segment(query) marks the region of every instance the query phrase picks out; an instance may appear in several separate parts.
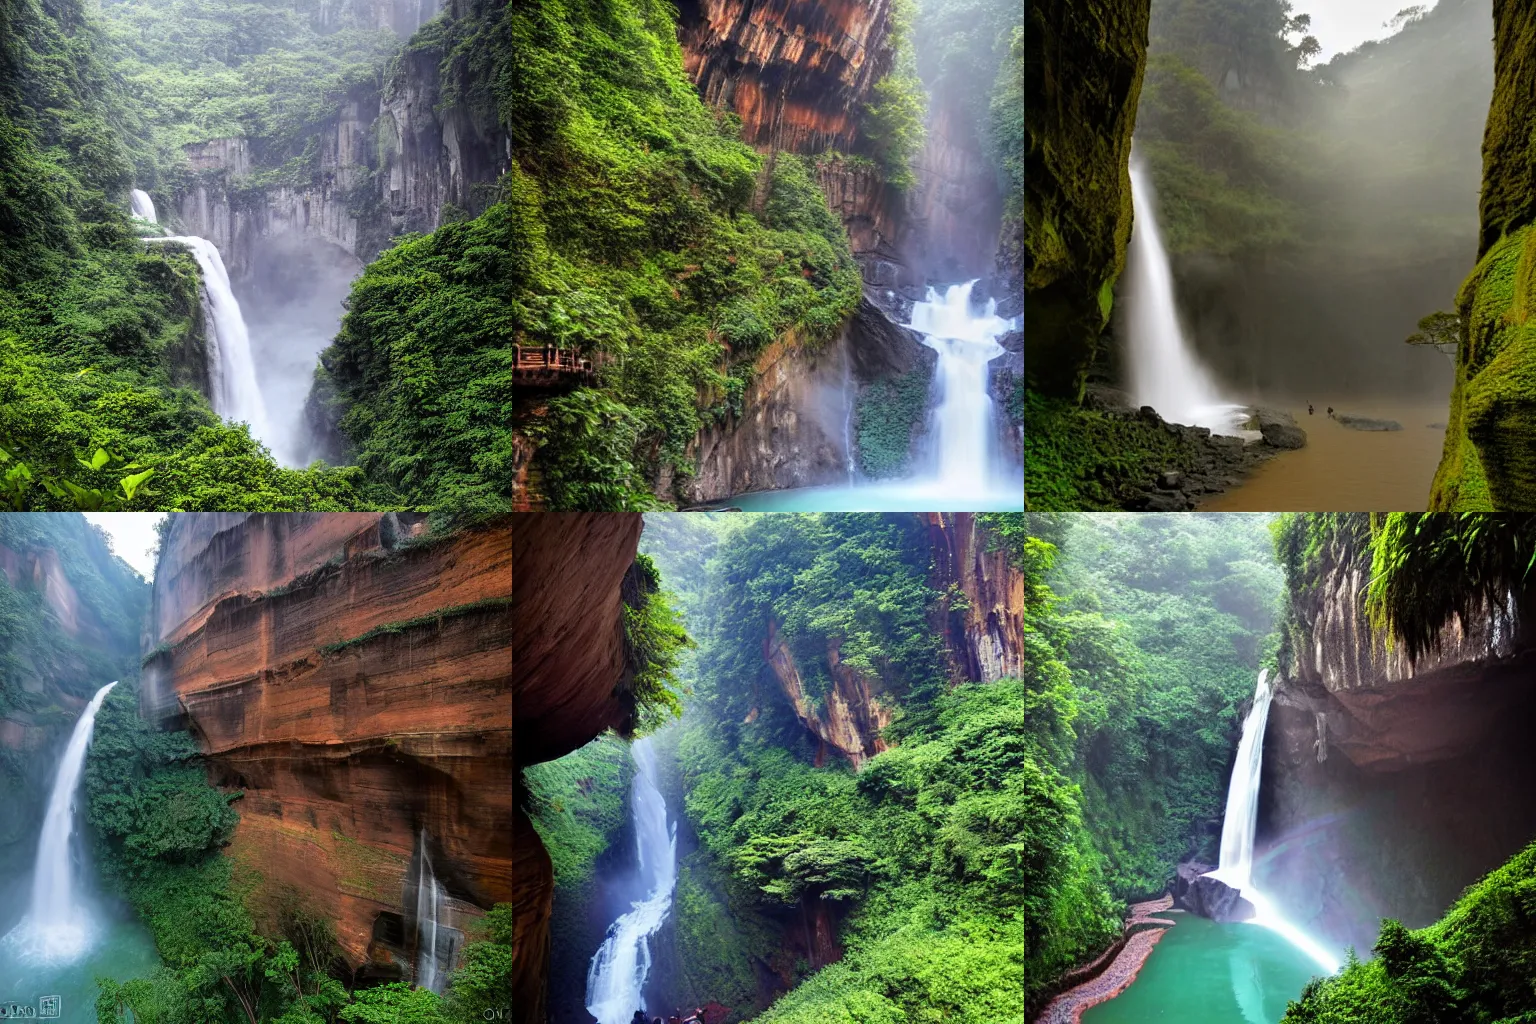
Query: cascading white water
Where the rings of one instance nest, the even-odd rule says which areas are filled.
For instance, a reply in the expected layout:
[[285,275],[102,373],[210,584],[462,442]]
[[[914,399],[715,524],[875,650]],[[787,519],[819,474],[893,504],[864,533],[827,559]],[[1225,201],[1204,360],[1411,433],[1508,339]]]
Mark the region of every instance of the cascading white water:
[[856,470],[854,450],[852,438],[852,424],[855,406],[856,392],[853,387],[850,369],[850,358],[847,345],[843,352],[843,398],[845,405],[844,425],[843,426],[846,463],[849,483],[856,482]]
[[631,811],[639,854],[639,869],[635,892],[644,895],[632,903],[632,909],[619,917],[609,928],[604,942],[592,959],[588,975],[586,1005],[599,1024],[628,1024],[637,1009],[644,1009],[642,992],[651,967],[650,937],[661,927],[670,912],[676,880],[676,831],[668,825],[666,805],[658,789],[655,756],[649,737],[634,741],[630,750],[637,769],[631,789]]
[[151,223],[158,223],[156,211],[151,197],[145,191],[138,189],[132,189],[130,193],[131,212],[133,216]]
[[181,243],[189,248],[203,271],[203,296],[205,319],[213,343],[210,347],[210,378],[213,394],[211,398],[215,410],[227,420],[248,422],[252,435],[268,441],[270,433],[265,405],[257,384],[247,328],[223,261],[216,247],[206,239],[194,236],[167,236],[147,241]]
[[1155,199],[1144,165],[1133,157],[1130,167],[1134,216],[1128,264],[1128,288],[1125,296],[1131,393],[1136,404],[1153,407],[1168,422],[1204,426],[1217,433],[1238,434],[1248,412],[1243,406],[1222,400],[1213,378],[1190,349],[1182,329],[1173,288],[1172,273],[1155,212]]
[[971,309],[971,294],[976,280],[949,286],[942,295],[930,286],[924,302],[914,303],[910,326],[922,334],[924,344],[939,354],[934,376],[937,399],[930,445],[938,467],[934,488],[948,494],[977,494],[997,487],[993,431],[994,403],[988,388],[988,362],[1005,351],[996,340],[1012,328],[1012,322],[996,315],[996,301],[990,298],[979,315]]
[[69,848],[75,825],[75,800],[99,707],[116,684],[115,680],[98,690],[75,725],[54,780],[39,841],[29,911],[22,921],[1,940],[22,962],[51,965],[67,963],[79,958],[90,946],[95,928],[90,910],[78,901],[75,871]]
[[1255,915],[1250,921],[1277,932],[1331,973],[1339,969],[1338,957],[1285,919],[1272,904],[1252,883],[1253,855],[1263,751],[1263,739],[1274,688],[1265,669],[1260,671],[1252,706],[1245,720],[1230,783],[1222,831],[1219,867],[1208,874],[1235,889],[1255,907]]
[[427,837],[424,829],[420,834],[418,862],[416,912],[418,951],[416,981],[417,985],[440,993],[443,987],[443,974],[438,945],[440,920],[444,901],[444,891],[433,873],[427,847]]

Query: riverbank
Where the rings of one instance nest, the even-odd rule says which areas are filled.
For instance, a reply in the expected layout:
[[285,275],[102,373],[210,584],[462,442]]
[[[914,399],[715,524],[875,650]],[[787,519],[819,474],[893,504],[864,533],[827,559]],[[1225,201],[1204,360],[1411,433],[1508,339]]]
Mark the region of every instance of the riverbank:
[[[1446,413],[1444,401],[1371,400],[1328,398],[1313,400],[1315,412],[1308,416],[1306,404],[1285,406],[1308,436],[1305,448],[1286,452],[1258,467],[1239,484],[1198,504],[1201,511],[1397,511],[1425,509],[1443,447]],[[1352,429],[1325,414],[1331,404],[1338,413],[1399,422],[1401,430],[1376,431]]]
[[1171,895],[1164,895],[1161,899],[1132,905],[1120,940],[1096,960],[1068,974],[1063,980],[1071,986],[1053,998],[1035,1020],[1035,1024],[1079,1024],[1082,1012],[1120,994],[1133,982],[1156,944],[1176,921],[1152,916],[1169,910],[1174,905]]

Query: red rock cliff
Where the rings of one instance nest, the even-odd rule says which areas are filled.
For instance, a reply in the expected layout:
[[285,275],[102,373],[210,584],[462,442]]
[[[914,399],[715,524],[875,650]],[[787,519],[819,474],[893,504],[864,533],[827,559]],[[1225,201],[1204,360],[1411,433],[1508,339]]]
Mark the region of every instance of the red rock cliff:
[[418,845],[424,832],[434,873],[448,894],[455,947],[472,936],[482,911],[513,898],[510,679],[511,539],[506,521],[440,538],[425,538],[423,517],[370,514],[174,515],[157,567],[150,632],[155,648],[144,669],[142,697],[146,714],[163,719],[183,716],[209,756],[216,782],[245,790],[229,856],[261,877],[257,901],[291,887],[333,923],[343,954],[359,977],[412,977],[416,950],[415,893]]
[[[513,773],[519,779],[522,766],[563,756],[610,728],[628,727],[634,707],[622,695],[627,674],[622,612],[624,581],[634,560],[643,524],[639,513],[533,513],[513,516],[512,539],[514,640],[512,683],[514,727]],[[543,1023],[545,1014],[553,876],[549,855],[521,809],[514,809],[512,858],[514,895],[513,1000],[515,1020]]]

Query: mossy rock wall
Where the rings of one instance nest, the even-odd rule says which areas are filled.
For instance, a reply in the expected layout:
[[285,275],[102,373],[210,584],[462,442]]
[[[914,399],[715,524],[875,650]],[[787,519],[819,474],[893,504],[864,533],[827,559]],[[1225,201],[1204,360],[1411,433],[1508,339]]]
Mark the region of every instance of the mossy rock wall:
[[1077,398],[1111,307],[1113,286],[1123,269],[1133,216],[1128,166],[1135,117],[1146,61],[1150,0],[1038,0],[1028,6],[1025,37],[1026,157],[1024,226],[1026,281],[1026,370],[1029,387],[1052,397]]
[[1463,330],[1444,452],[1429,501],[1431,510],[1536,510],[1536,317],[1536,236],[1529,228],[1536,216],[1536,151],[1530,144],[1536,129],[1536,7],[1514,0],[1495,0],[1495,84],[1484,137],[1484,177],[1480,211],[1481,230],[1479,260],[1457,297]]

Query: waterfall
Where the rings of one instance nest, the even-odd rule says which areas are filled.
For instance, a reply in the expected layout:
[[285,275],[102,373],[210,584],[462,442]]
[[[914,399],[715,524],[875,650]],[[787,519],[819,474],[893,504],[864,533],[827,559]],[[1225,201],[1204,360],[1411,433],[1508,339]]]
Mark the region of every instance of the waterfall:
[[1218,870],[1208,873],[1242,894],[1255,908],[1253,923],[1269,928],[1280,934],[1331,974],[1339,969],[1338,957],[1285,919],[1272,904],[1252,883],[1253,855],[1263,751],[1263,740],[1274,689],[1266,670],[1261,670],[1251,708],[1246,717],[1230,782],[1223,825]]
[[205,323],[212,343],[209,350],[210,364],[211,400],[215,411],[226,419],[248,423],[253,437],[264,440],[270,437],[265,405],[257,385],[253,360],[246,326],[238,303],[232,291],[229,277],[217,248],[208,240],[193,236],[167,236],[147,241],[180,243],[190,249],[202,270]]
[[145,191],[135,188],[130,191],[131,212],[133,216],[153,224],[158,224],[156,212],[152,199]]
[[1144,165],[1134,158],[1130,164],[1134,217],[1128,265],[1129,274],[1126,301],[1131,394],[1138,405],[1151,406],[1168,422],[1205,426],[1217,433],[1237,434],[1248,413],[1242,406],[1223,401],[1209,372],[1191,352],[1180,323],[1169,262],[1156,217],[1155,200]]
[[844,433],[845,453],[849,484],[856,483],[856,468],[851,426],[855,409],[857,389],[852,387],[850,365],[849,345],[844,343],[842,366],[843,372],[843,396],[845,404]]
[[444,900],[444,891],[433,873],[427,847],[427,833],[423,829],[420,834],[416,894],[416,916],[418,949],[416,980],[418,986],[440,993],[444,987],[438,946],[439,926]]
[[992,466],[994,405],[988,386],[988,362],[1005,351],[996,340],[1013,327],[1012,322],[996,315],[996,301],[989,298],[981,315],[972,312],[970,299],[975,280],[947,287],[942,296],[933,287],[928,288],[925,301],[914,304],[910,326],[923,335],[923,343],[939,354],[934,376],[937,396],[931,448],[937,459],[937,489],[947,494],[973,494],[996,485]]
[[48,803],[39,841],[29,911],[19,924],[0,941],[15,948],[18,958],[34,963],[57,964],[74,961],[88,949],[92,936],[91,912],[77,901],[75,872],[69,849],[75,826],[75,799],[99,708],[117,682],[109,683],[98,690],[76,723],[58,769]]
[[639,870],[632,907],[611,924],[604,942],[592,959],[588,975],[586,1005],[599,1024],[628,1024],[635,1010],[644,1008],[642,992],[651,967],[650,937],[662,926],[670,911],[676,879],[675,830],[669,829],[666,806],[658,788],[655,755],[649,737],[634,741],[630,752],[637,769],[631,789],[631,812],[638,848]]

